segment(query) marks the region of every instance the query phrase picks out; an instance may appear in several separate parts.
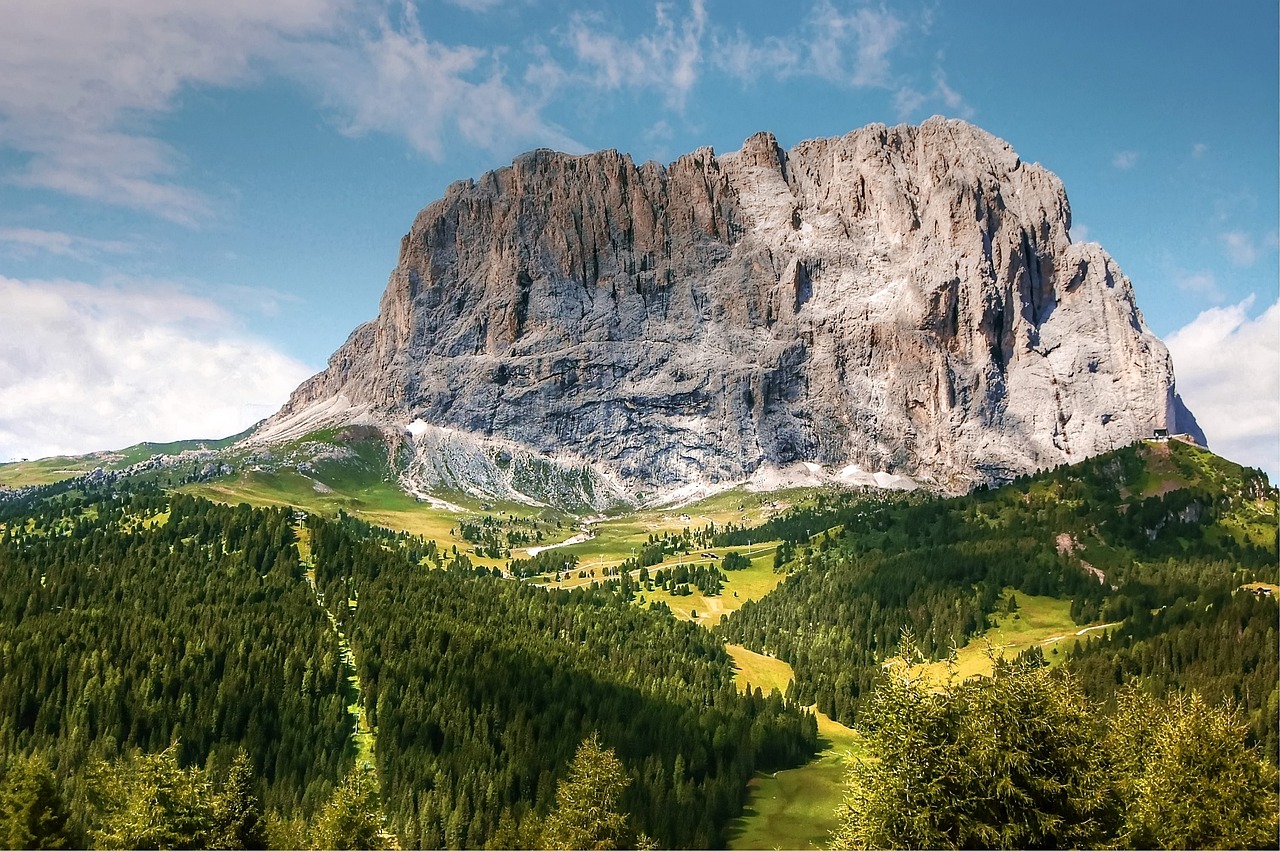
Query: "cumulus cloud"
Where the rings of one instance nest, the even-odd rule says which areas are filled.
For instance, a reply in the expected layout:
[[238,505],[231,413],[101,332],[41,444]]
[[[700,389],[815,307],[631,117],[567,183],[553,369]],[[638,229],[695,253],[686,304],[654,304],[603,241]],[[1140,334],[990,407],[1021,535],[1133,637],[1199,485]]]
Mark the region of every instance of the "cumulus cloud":
[[226,436],[240,431],[274,411],[312,370],[265,343],[240,333],[230,315],[214,302],[164,284],[99,286],[73,281],[26,281],[0,277],[0,401],[0,461],[119,448],[139,442]]
[[1179,392],[1200,423],[1212,447],[1218,453],[1234,461],[1266,470],[1274,482],[1280,474],[1280,303],[1274,303],[1254,319],[1248,316],[1255,298],[1251,296],[1236,305],[1208,309],[1165,340],[1174,359]]

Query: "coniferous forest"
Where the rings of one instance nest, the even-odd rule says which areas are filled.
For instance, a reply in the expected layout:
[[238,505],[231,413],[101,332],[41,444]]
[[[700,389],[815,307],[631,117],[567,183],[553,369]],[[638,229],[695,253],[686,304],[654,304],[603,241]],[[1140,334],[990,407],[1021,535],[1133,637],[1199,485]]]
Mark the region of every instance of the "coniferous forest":
[[[657,568],[665,544],[648,547],[620,574],[568,590],[531,584],[527,578],[572,556],[512,560],[504,576],[421,538],[354,519],[213,502],[133,479],[65,483],[26,490],[0,503],[0,847],[546,847],[576,842],[667,847],[723,847],[755,774],[801,765],[821,747],[812,706],[861,731],[877,757],[855,771],[838,842],[845,845],[1212,843],[1267,835],[1266,785],[1278,761],[1277,597],[1251,591],[1277,585],[1277,526],[1254,509],[1275,499],[1265,478],[1199,451],[1135,447],[955,499],[831,492],[755,527],[707,529],[697,546],[736,546],[773,539],[781,584],[708,629],[634,598],[646,582],[716,594],[725,574],[711,565]],[[886,665],[910,635],[912,652],[938,660],[986,629],[1020,594],[1068,600],[1079,625],[1109,624],[1079,641],[1051,671],[1038,647],[984,682],[929,692]],[[1199,825],[1197,812],[1167,814],[1164,777],[1200,778],[1204,759],[1179,749],[1187,735],[1214,741],[1263,807],[1238,833],[1168,833],[1171,818]],[[943,790],[949,776],[998,774],[1013,792],[978,801],[943,793],[927,819],[903,833],[897,792],[933,764],[916,757],[927,742]],[[790,662],[797,677],[785,694],[739,691],[725,639]],[[1065,759],[1060,787],[1018,773],[1023,746],[1032,765]],[[981,737],[1016,718],[1041,731],[1023,742],[1010,732],[995,755]],[[1231,801],[1234,782],[1218,772],[1214,792]],[[751,564],[732,552],[720,566],[731,573]]]

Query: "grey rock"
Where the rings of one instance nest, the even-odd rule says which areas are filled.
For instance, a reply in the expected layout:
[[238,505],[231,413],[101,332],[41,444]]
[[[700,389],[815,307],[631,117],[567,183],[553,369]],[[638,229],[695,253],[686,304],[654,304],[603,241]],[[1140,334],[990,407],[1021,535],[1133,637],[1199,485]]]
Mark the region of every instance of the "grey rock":
[[589,473],[591,502],[663,500],[751,481],[767,485],[773,473],[803,465],[829,479],[883,475],[954,492],[1121,447],[1160,428],[1185,432],[1195,423],[1176,396],[1170,356],[1142,319],[1129,281],[1102,247],[1070,239],[1070,208],[1060,180],[1038,164],[1024,163],[1008,144],[965,122],[933,118],[918,126],[871,125],[838,138],[810,140],[784,152],[770,133],[756,134],[733,154],[701,148],[665,167],[608,150],[579,157],[540,149],[476,180],[459,181],[419,214],[405,237],[376,319],[357,328],[328,364],[247,440],[258,445],[295,439],[318,427],[356,422],[383,427],[410,487],[452,486],[492,495],[545,498],[513,480],[499,461],[505,453],[551,467],[556,490]]

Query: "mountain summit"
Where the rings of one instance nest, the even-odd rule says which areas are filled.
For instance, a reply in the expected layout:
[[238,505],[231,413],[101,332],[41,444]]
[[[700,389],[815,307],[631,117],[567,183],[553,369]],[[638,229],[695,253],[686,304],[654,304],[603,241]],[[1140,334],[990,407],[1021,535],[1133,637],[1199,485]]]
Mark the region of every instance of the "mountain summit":
[[839,138],[810,140],[784,151],[768,132],[752,136],[733,154],[701,148],[665,167],[608,150],[578,157],[540,149],[476,180],[459,181],[420,213],[405,237],[376,319],[364,325],[248,439],[267,443],[293,439],[321,427],[357,423],[383,428],[407,488],[459,487],[481,495],[592,504],[669,499],[741,482],[778,483],[825,476],[855,483],[921,482],[952,492],[1104,452],[1164,428],[1201,434],[1176,395],[1170,356],[1142,319],[1129,281],[1100,245],[1071,242],[1069,205],[1061,180],[1038,164],[1025,164],[1008,144],[965,122],[933,118],[918,126],[870,125]]

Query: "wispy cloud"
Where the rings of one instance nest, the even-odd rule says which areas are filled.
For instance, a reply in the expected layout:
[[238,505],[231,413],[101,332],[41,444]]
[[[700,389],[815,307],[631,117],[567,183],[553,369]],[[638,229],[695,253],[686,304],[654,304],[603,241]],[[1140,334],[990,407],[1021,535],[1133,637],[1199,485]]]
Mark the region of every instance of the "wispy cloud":
[[1249,267],[1255,264],[1258,257],[1258,248],[1252,236],[1242,231],[1229,231],[1221,234],[1221,242],[1228,258],[1234,265],[1242,267]]
[[727,33],[712,29],[712,60],[716,68],[749,85],[764,78],[813,77],[844,89],[883,89],[893,93],[894,108],[904,118],[933,103],[951,114],[972,117],[974,110],[950,83],[939,58],[928,84],[920,85],[914,74],[894,67],[893,57],[914,35],[926,33],[932,25],[932,10],[926,8],[914,18],[903,17],[883,6],[864,5],[850,10],[826,0],[817,0],[793,31],[754,40],[740,30]]
[[254,0],[223,0],[174,4],[160,0],[85,0],[73,4],[28,0],[11,0],[5,4],[5,25],[0,28],[0,146],[25,154],[26,164],[7,178],[18,184],[145,211],[185,224],[193,224],[211,214],[212,201],[181,183],[182,154],[148,130],[150,120],[175,108],[183,91],[192,86],[233,86],[251,77],[256,60],[274,53],[282,43],[327,32],[335,23],[340,0],[293,0],[287,3],[259,3]]
[[2,227],[0,231],[0,242],[9,246],[11,251],[21,254],[43,253],[86,260],[101,254],[129,254],[136,248],[125,241],[87,238],[62,232],[41,229]]
[[1115,153],[1112,159],[1112,166],[1119,170],[1128,170],[1133,168],[1138,162],[1139,156],[1137,152],[1130,150],[1123,150]]
[[1206,310],[1165,340],[1174,359],[1179,392],[1198,419],[1213,449],[1226,458],[1268,471],[1274,482],[1280,474],[1280,304],[1274,303],[1254,319],[1249,314],[1255,299],[1251,296],[1238,304]]
[[[185,153],[160,137],[158,120],[182,107],[183,95],[196,88],[244,88],[272,75],[303,83],[327,106],[340,129],[351,134],[382,132],[404,137],[415,150],[440,158],[449,139],[492,148],[509,146],[513,140],[568,144],[564,134],[541,119],[538,92],[508,82],[496,50],[435,42],[424,33],[412,3],[315,0],[263,3],[253,0],[188,0],[177,5],[166,0],[83,0],[74,4],[39,0],[7,0],[0,35],[0,148],[19,152],[22,164],[3,177],[14,184],[150,213],[184,225],[197,226],[216,213],[218,203],[185,180]],[[463,4],[476,9],[493,4],[472,0]]]
[[1188,295],[1207,300],[1213,303],[1219,303],[1225,300],[1225,296],[1213,272],[1202,270],[1175,270],[1172,274],[1173,281],[1178,290]]
[[741,31],[714,34],[712,55],[718,68],[748,83],[768,74],[781,77],[812,76],[848,88],[895,87],[890,58],[910,28],[904,20],[886,9],[865,6],[847,12],[827,0],[818,0],[801,19],[795,31],[755,41]]
[[117,448],[141,441],[223,436],[237,432],[272,412],[312,370],[263,342],[241,333],[231,315],[217,304],[169,284],[133,282],[102,286],[67,280],[16,280],[0,276],[0,399],[0,460]]
[[916,113],[927,104],[935,103],[944,106],[950,114],[970,119],[974,114],[974,110],[956,90],[951,87],[945,74],[941,69],[936,68],[933,77],[934,86],[927,91],[920,91],[908,85],[900,87],[895,93],[894,98],[895,107],[900,117],[905,119]]
[[670,107],[682,108],[690,92],[697,83],[703,58],[703,41],[709,21],[703,0],[692,0],[681,15],[670,4],[660,3],[655,8],[655,22],[652,30],[642,35],[622,35],[610,29],[601,13],[577,14],[571,20],[565,37],[581,81],[605,90],[617,90],[627,88],[651,88],[661,91]]

